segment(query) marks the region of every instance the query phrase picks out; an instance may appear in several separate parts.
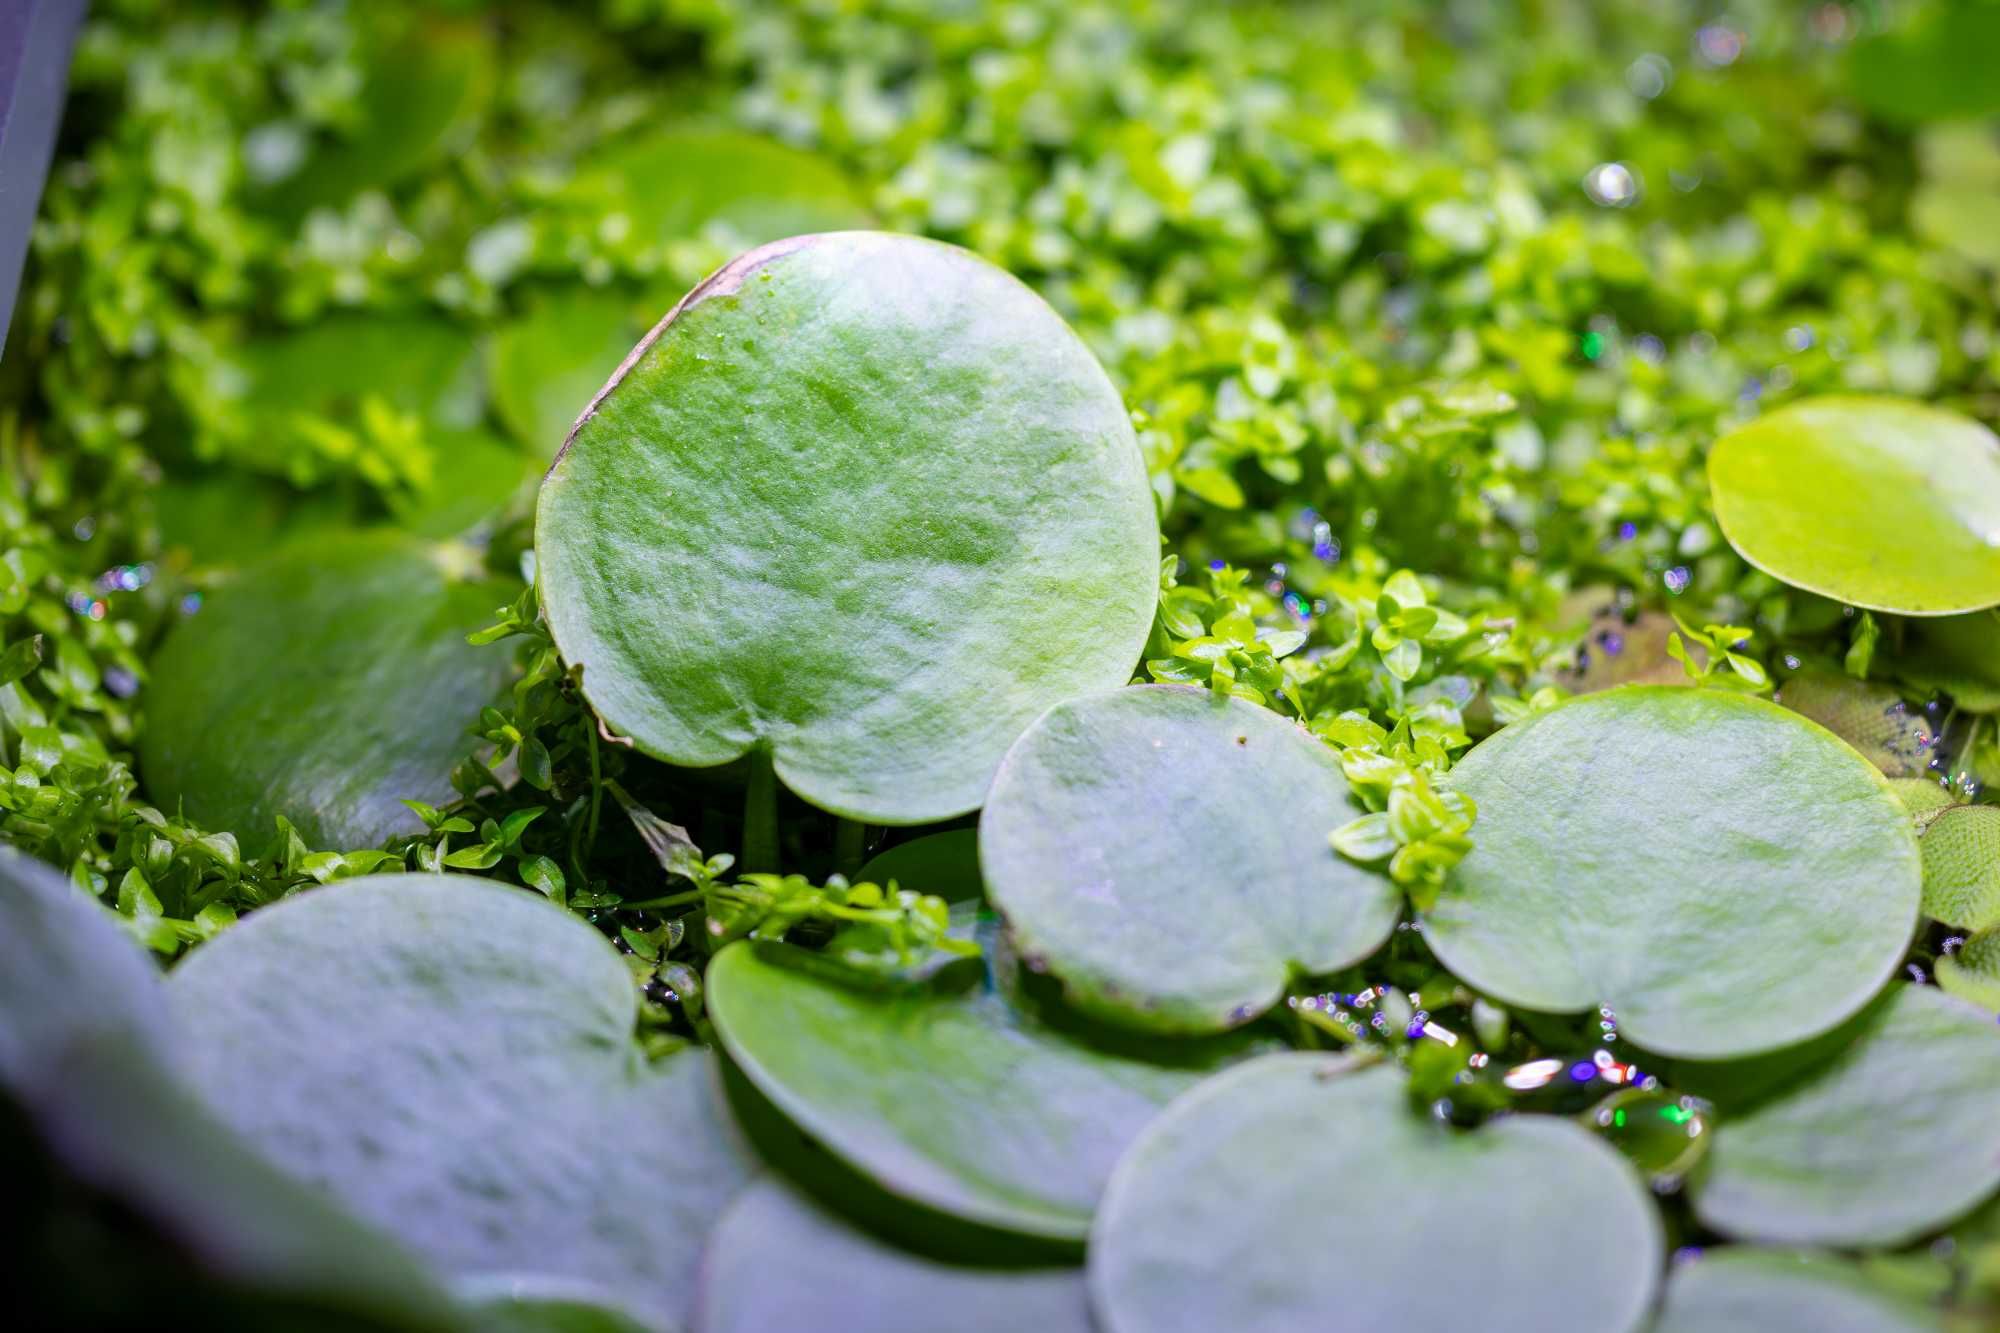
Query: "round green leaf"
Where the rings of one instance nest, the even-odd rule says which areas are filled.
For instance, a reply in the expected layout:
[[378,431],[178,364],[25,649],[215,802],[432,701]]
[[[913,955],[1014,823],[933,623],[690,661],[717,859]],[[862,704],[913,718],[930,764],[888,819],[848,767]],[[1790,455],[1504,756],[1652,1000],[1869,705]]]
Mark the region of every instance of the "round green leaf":
[[579,287],[547,294],[524,314],[497,329],[489,345],[489,377],[495,412],[510,434],[542,458],[552,458],[581,412],[632,347],[630,298],[617,291]]
[[1386,878],[1335,853],[1327,833],[1358,814],[1335,752],[1291,722],[1240,699],[1186,686],[1137,686],[1072,700],[1047,712],[1008,751],[981,815],[980,844],[985,881],[1021,955],[1059,978],[1073,1004],[1112,1021],[1171,1032],[1214,1032],[1246,1021],[1278,1000],[1292,974],[1329,972],[1371,954],[1391,934],[1400,911],[1401,892]]
[[1990,1015],[1931,988],[1899,983],[1853,1022],[1788,1056],[1687,1073],[1687,1081],[1719,1106],[1714,1140],[1691,1193],[1696,1213],[1708,1226],[1734,1237],[1780,1244],[1872,1246],[1898,1245],[1949,1221],[2000,1188],[2000,1031]]
[[252,435],[286,436],[296,429],[295,420],[302,414],[325,417],[347,425],[356,424],[360,402],[373,395],[400,412],[416,414],[430,424],[457,429],[476,427],[484,409],[477,344],[463,329],[434,316],[357,314],[328,318],[293,331],[256,338],[241,347],[245,373],[242,403]]
[[1129,1052],[1006,999],[989,986],[956,992],[928,987],[873,992],[858,990],[805,970],[779,946],[738,943],[718,954],[708,967],[706,999],[722,1045],[759,1091],[827,1149],[898,1197],[989,1227],[1062,1240],[1081,1240],[1110,1169],[1138,1131],[1158,1110],[1240,1046],[1189,1045]]
[[647,133],[606,143],[582,162],[567,191],[599,216],[622,212],[646,239],[661,243],[709,236],[743,249],[794,235],[866,226],[871,219],[852,182],[832,162],[763,136],[731,130],[681,128]]
[[1970,805],[1943,810],[1927,822],[1920,840],[1924,868],[1923,909],[1925,914],[1946,925],[1976,931],[2000,925],[2000,806]]
[[491,88],[495,57],[490,34],[482,24],[430,17],[411,24],[393,22],[370,30],[374,39],[354,67],[370,74],[355,103],[353,120],[289,163],[290,153],[251,153],[250,166],[270,208],[288,218],[296,218],[316,207],[339,206],[364,189],[390,186],[411,176],[446,151],[456,132],[481,110]]
[[1890,398],[1828,397],[1804,401],[1756,419],[1716,441],[1707,462],[1716,516],[1728,540],[1748,562],[1785,582],[1856,606],[1914,616],[1946,615],[2000,604],[2000,440],[1981,424],[1951,412]]
[[1668,1280],[1662,1311],[1651,1333],[1768,1333],[1781,1329],[1810,1330],[1814,1333],[1936,1333],[1943,1326],[1933,1312],[1883,1289],[1850,1264],[1834,1256],[1773,1249],[1733,1246],[1706,1251],[1697,1260],[1679,1265]]
[[1303,1329],[1426,1333],[1433,1329],[1627,1331],[1640,1325],[1653,1299],[1663,1246],[1660,1223],[1636,1175],[1612,1148],[1571,1120],[1522,1113],[1468,1132],[1451,1129],[1410,1109],[1403,1075],[1387,1066],[1356,1071],[1337,1057],[1287,1052],[1250,1062],[1183,1096],[1142,1135],[1114,1174],[1090,1238],[1088,1282],[1104,1333],[1291,1333]]
[[[275,1169],[226,1130],[180,1081],[184,1035],[168,1020],[158,968],[103,907],[49,867],[0,845],[0,1088],[66,1175],[125,1208],[171,1245],[184,1298],[201,1299],[184,1270],[189,1263],[217,1284],[240,1315],[250,1299],[357,1317],[372,1327],[447,1328],[445,1296],[408,1252]],[[135,1297],[123,1286],[144,1281],[122,1272],[80,1306],[103,1316],[125,1299],[152,1301],[157,1292]],[[144,1272],[142,1237],[120,1235],[121,1257],[131,1272]]]
[[598,933],[532,894],[461,876],[392,875],[344,881],[267,907],[194,953],[168,980],[170,1009],[191,1035],[193,1080],[226,1121],[293,1175],[319,1186],[453,1275],[557,1279],[602,1288],[619,1309],[655,1328],[683,1325],[690,1310],[699,1239],[750,1171],[721,1106],[709,1057],[690,1051],[649,1069],[632,1040],[637,995],[618,953]]
[[962,902],[983,897],[984,885],[980,870],[977,833],[969,828],[928,835],[890,847],[869,860],[854,877],[854,882],[886,885],[893,880],[901,889],[938,896],[949,902]]
[[1037,1333],[1090,1333],[1092,1327],[1079,1269],[985,1269],[945,1263],[900,1250],[847,1223],[769,1175],[747,1189],[718,1224],[709,1241],[702,1266],[696,1333],[763,1333],[767,1330],[811,1329],[821,1333],[989,1333],[1002,1329],[1033,1330]]
[[1157,588],[1157,529],[1144,469],[1123,404],[1086,348],[1025,285],[967,252],[924,239],[845,232],[783,241],[743,256],[700,285],[642,342],[580,422],[543,484],[537,521],[540,593],[553,635],[603,719],[657,758],[708,767],[764,747],[793,791],[825,809],[878,823],[924,823],[976,808],[1009,742],[1052,702],[1126,679],[1148,634]]
[[443,801],[450,795],[449,772],[474,746],[466,729],[512,673],[509,652],[464,642],[514,595],[503,583],[457,581],[444,566],[451,552],[396,533],[352,533],[294,545],[209,594],[200,611],[175,628],[151,666],[149,727],[140,748],[142,774],[153,800],[202,824],[265,837],[284,814],[315,847],[356,848],[423,827],[401,800]]
[[1608,1004],[1630,1040],[1658,1053],[1717,1059],[1780,1047],[1826,1031],[1860,1009],[1896,968],[1916,922],[1922,870],[1911,820],[1877,769],[1823,729],[1768,701],[1714,689],[1628,687],[1578,699],[1504,729],[1472,750],[1451,774],[1451,783],[1478,803],[1474,850],[1453,872],[1423,928],[1439,960],[1470,986],[1524,1008],[1567,1013]]
[[1900,7],[1895,15],[1903,21],[1854,44],[1847,61],[1851,91],[1875,114],[1898,125],[1911,125],[1936,120],[1977,118],[2000,113],[2000,92],[1991,76],[1990,55],[2000,44],[2000,9],[1986,3],[1951,0],[1937,4]]

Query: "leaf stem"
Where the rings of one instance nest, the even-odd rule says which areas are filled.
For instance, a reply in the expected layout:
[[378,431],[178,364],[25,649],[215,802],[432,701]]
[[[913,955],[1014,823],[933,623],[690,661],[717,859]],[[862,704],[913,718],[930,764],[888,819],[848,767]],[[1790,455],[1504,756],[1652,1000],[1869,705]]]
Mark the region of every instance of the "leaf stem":
[[749,779],[746,787],[742,839],[743,870],[747,873],[776,873],[780,867],[777,824],[777,784],[772,753],[767,747],[751,751]]
[[595,727],[586,728],[592,785],[585,837],[585,856],[594,855],[596,837],[598,833],[601,803],[604,786],[602,778],[598,743]]

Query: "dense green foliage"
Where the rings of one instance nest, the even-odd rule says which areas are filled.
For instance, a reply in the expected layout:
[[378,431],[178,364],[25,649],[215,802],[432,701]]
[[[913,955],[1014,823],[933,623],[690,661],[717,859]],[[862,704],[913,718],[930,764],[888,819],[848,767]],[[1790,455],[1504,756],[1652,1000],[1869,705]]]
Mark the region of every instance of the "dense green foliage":
[[[327,1154],[372,1155],[312,1081],[407,1087],[395,1064],[499,1039],[453,1006],[577,1020],[497,1139],[560,1127],[570,1171],[503,1222],[507,1247],[641,1315],[756,1320],[683,1282],[727,1168],[691,1187],[671,1245],[626,1230],[597,1084],[679,1086],[716,1043],[744,1074],[731,1098],[824,1139],[816,1205],[772,1191],[739,1202],[718,1263],[758,1264],[751,1209],[918,1290],[1074,1310],[1077,1282],[1051,1272],[1004,1296],[956,1253],[898,1257],[811,1210],[866,1177],[873,1229],[911,1199],[969,1226],[1074,1243],[1123,1152],[1140,1135],[1094,1297],[1129,1321],[1202,1234],[1148,1235],[1142,1191],[1276,1216],[1305,1174],[1208,1091],[1141,1126],[1216,1061],[1283,1044],[1391,1065],[1328,1086],[1411,1114],[1404,1151],[1466,1195],[1428,1245],[1515,1227],[1498,1195],[1544,1189],[1544,1150],[1633,1194],[1628,1243],[1578,1290],[1610,1326],[1642,1317],[1659,1279],[1649,1177],[1669,1248],[1731,1240],[1892,1247],[1847,1261],[1738,1255],[1666,1286],[1672,1319],[1786,1293],[1976,1326],[2000,1307],[2000,1218],[1986,1178],[1871,1151],[1880,1135],[1977,1137],[2000,1067],[1976,1058],[2000,1003],[2000,919],[1986,785],[2000,779],[2000,526],[1981,478],[2000,474],[2000,146],[1990,72],[1968,67],[2000,11],[1981,2],[1278,4],[761,0],[223,5],[107,0],[86,24],[0,388],[0,834],[100,900],[172,973],[193,1036],[284,991],[293,955],[316,959],[242,1068],[208,1067],[221,1119],[391,1232],[405,1178],[285,1158],[288,1132],[328,1116]],[[671,325],[538,491],[566,433],[643,333],[720,263],[781,236],[859,227],[949,241],[988,320],[964,325],[948,284],[910,283],[946,313],[913,321],[854,296],[867,238],[828,246],[781,339],[711,367],[695,344],[770,316],[733,291]],[[1136,731],[1085,764],[1074,748],[981,826],[999,931],[968,836],[966,811],[1041,706],[1121,679],[1143,682],[1306,747],[1298,781]],[[1733,1210],[1721,1157],[1784,1178],[1789,1144],[1847,1122],[1859,1157],[1838,1203],[1882,1221],[1837,1233],[1739,1220],[1834,1206],[1779,1189]],[[1204,1113],[1238,1135],[1262,1193],[1154,1165]],[[449,1173],[466,1115],[450,1088],[415,1093],[400,1149]],[[404,879],[320,887],[405,870],[474,872],[519,890],[520,922],[486,889],[431,918]],[[1882,981],[1940,982],[1939,1041],[1883,1045]],[[620,1150],[695,1170],[709,1111],[680,1106]],[[1167,1002],[1203,1007],[1178,1030],[1243,1027],[1226,1050],[1116,1030]],[[364,1040],[321,1031],[311,988],[383,998]],[[1064,902],[1055,830],[1123,858]],[[569,957],[578,986],[480,971],[512,930],[521,957]],[[1552,1273],[1611,1236],[1582,1211],[1540,1229]],[[1423,1275],[1421,1245],[1380,1237],[1383,1314]],[[1317,924],[1284,851],[1369,909]],[[1746,1080],[1651,1056],[1731,1057],[1811,1038]],[[826,451],[781,474],[734,467],[735,450],[791,448],[808,431]],[[993,1114],[973,1160],[949,1134],[1025,1087],[1046,1115]],[[1929,1117],[1876,1094],[1892,1079],[1932,1083],[1956,1105]],[[1482,1123],[1500,1109],[1575,1113],[1638,1170],[1553,1121]],[[910,431],[952,466],[880,481]],[[428,1263],[467,1270],[449,1191]],[[1317,1237],[1226,1236],[1303,1269]],[[1961,453],[1949,471],[1914,463],[1913,418]],[[1167,880],[1138,919],[1087,897]],[[1101,786],[1078,814],[1042,797],[1082,776]],[[823,386],[917,385],[854,409]],[[1006,398],[999,414],[955,418],[975,382]],[[647,1263],[582,1243],[602,1223]],[[1202,896],[1218,883],[1243,893],[1224,921]],[[660,421],[701,446],[663,460]],[[316,1042],[360,1063],[290,1064]],[[1468,1131],[1442,1150],[1419,1114]]]

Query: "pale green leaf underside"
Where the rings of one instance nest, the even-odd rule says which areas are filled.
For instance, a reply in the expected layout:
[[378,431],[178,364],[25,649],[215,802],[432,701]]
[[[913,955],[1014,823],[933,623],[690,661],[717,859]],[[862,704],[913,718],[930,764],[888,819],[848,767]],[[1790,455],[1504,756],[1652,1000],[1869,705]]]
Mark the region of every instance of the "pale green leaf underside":
[[1249,1062],[1182,1097],[1141,1136],[1113,1178],[1091,1236],[1088,1281],[1103,1333],[1297,1333],[1446,1332],[1474,1327],[1493,1333],[1549,1329],[1621,1333],[1639,1326],[1652,1302],[1664,1244],[1655,1210],[1633,1171],[1604,1143],[1568,1119],[1519,1114],[1464,1133],[1439,1124],[1410,1107],[1402,1074],[1389,1067],[1349,1070],[1334,1056],[1287,1052]]
[[1728,540],[1750,563],[1795,586],[1861,607],[1917,616],[1947,615],[2000,604],[2000,441],[1983,426],[1956,413],[1887,398],[1827,397],[1794,404],[1737,428],[1714,445],[1707,463],[1717,518]]
[[190,1036],[192,1080],[235,1131],[301,1180],[317,1185],[454,1276],[526,1276],[578,1283],[608,1291],[626,1312],[657,1328],[686,1323],[701,1236],[750,1173],[714,1085],[710,1056],[691,1051],[649,1070],[632,1039],[637,1000],[626,968],[603,937],[535,895],[468,877],[406,875],[347,880],[267,907],[192,955],[169,979],[169,1007]]
[[704,1256],[696,1327],[703,1333],[764,1333],[768,1330],[814,1330],[818,1333],[995,1333],[1002,1329],[1028,1333],[1092,1333],[1081,1270],[1060,1268],[972,1268],[932,1260],[886,1244],[834,1215],[769,1175],[748,1188],[717,1225]]
[[837,233],[776,243],[742,257],[704,283],[640,347],[574,434],[543,485],[537,524],[542,602],[556,640],[605,720],[648,752],[683,766],[711,766],[768,746],[780,777],[802,797],[834,812],[882,823],[924,823],[976,808],[1007,745],[1049,704],[1127,679],[1149,629],[1157,584],[1158,534],[1144,468],[1122,402],[1088,351],[1041,299],[1004,272],[953,246],[879,233]]
[[233,1288],[237,1299],[259,1298],[354,1314],[371,1327],[453,1328],[444,1293],[407,1251],[278,1170],[238,1139],[190,1091],[183,1079],[184,1036],[166,1014],[159,969],[107,911],[53,869],[0,846],[0,1087],[17,1113],[9,1123],[28,1128],[67,1174],[141,1220],[151,1233],[178,1246],[192,1268]]
[[1727,1247],[1705,1251],[1698,1259],[1678,1266],[1667,1284],[1662,1311],[1651,1333],[1769,1333],[1782,1329],[1810,1330],[1814,1333],[1938,1333],[1942,1325],[1932,1312],[1882,1289],[1847,1262],[1832,1255],[1746,1247]]
[[1776,1048],[1822,1033],[1858,1011],[1895,969],[1915,924],[1921,888],[1920,859],[1910,818],[1877,770],[1825,730],[1766,700],[1712,690],[1628,687],[1582,698],[1501,731],[1465,756],[1450,779],[1479,805],[1473,852],[1456,868],[1424,926],[1439,960],[1468,984],[1506,1002],[1557,1013],[1610,1005],[1628,1038],[1657,1053],[1716,1059]]
[[1073,1004],[1114,1022],[1171,1032],[1216,1032],[1247,1021],[1276,1002],[1291,974],[1330,972],[1372,953],[1392,933],[1402,894],[1387,878],[1339,856],[1327,834],[1359,813],[1333,751],[1291,722],[1239,699],[1185,686],[1135,686],[1064,702],[1037,721],[1007,754],[981,816],[980,853],[990,899],[1005,915],[1019,952],[1060,979]]

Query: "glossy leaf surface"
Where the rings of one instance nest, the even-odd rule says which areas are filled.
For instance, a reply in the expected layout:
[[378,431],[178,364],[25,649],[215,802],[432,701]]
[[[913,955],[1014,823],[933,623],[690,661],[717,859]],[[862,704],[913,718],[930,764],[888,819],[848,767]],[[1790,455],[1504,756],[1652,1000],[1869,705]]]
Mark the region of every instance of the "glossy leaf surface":
[[442,549],[389,532],[320,538],[285,550],[209,594],[200,610],[175,628],[152,664],[152,724],[141,746],[141,773],[156,802],[261,844],[282,814],[315,846],[363,847],[423,827],[402,799],[438,802],[450,797],[450,768],[474,747],[466,725],[503,686],[512,670],[509,652],[465,643],[515,592],[501,583],[457,581],[444,568]]
[[1980,423],[1952,412],[1890,398],[1832,397],[1802,401],[1741,426],[1714,444],[1707,463],[1717,519],[1732,545],[1751,563],[1789,584],[1858,606],[1912,616],[1948,615],[2000,604],[2000,439]]

